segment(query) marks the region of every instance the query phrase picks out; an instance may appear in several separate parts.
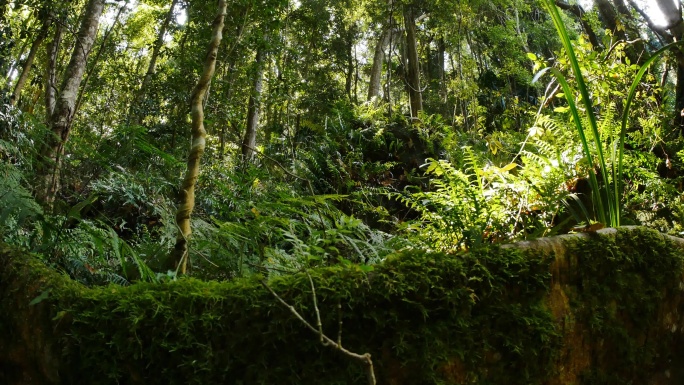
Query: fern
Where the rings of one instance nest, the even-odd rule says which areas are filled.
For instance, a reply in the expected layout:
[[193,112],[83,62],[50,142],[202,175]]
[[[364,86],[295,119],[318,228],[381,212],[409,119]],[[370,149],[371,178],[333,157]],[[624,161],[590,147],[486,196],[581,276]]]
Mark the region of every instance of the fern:
[[30,191],[23,186],[23,176],[14,165],[4,163],[0,163],[0,221],[3,225],[0,234],[4,242],[23,247],[30,248],[32,243],[36,238],[36,230],[39,226],[44,214],[42,208],[34,199]]

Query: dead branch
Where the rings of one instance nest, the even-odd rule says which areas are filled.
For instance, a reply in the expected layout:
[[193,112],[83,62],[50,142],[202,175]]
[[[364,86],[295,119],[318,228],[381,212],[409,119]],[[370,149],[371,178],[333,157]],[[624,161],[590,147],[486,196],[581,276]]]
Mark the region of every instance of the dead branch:
[[[318,329],[309,323],[293,306],[289,304],[283,299],[269,286],[265,280],[261,280],[261,284],[285,307],[301,322],[311,331],[319,335],[321,343],[325,346],[329,346],[346,356],[364,365],[369,385],[376,385],[376,381],[371,356],[369,353],[360,354],[352,352],[342,347],[341,342],[341,330],[339,333],[337,342],[328,337],[323,333],[320,318],[320,312],[318,308],[313,280],[307,271],[307,274],[311,284],[315,310],[318,324]],[[338,311],[341,311],[341,305],[338,305]],[[341,327],[341,316],[339,323]]]

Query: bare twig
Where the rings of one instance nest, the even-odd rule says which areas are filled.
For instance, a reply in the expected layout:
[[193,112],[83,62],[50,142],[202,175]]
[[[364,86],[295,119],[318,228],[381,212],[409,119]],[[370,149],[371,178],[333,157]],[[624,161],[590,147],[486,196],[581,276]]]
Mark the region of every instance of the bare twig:
[[306,271],[306,274],[309,279],[312,291],[313,302],[317,319],[318,332],[320,336],[320,341],[325,347],[327,344],[323,337],[324,333],[323,333],[321,320],[320,313],[317,303],[317,298],[315,290],[315,286],[312,278],[308,271]]
[[342,315],[342,308],[341,301],[338,297],[338,302],[337,306],[338,312],[338,336],[337,343],[341,348],[342,344],[341,342],[342,336],[342,322],[343,324]]
[[[330,346],[346,356],[363,364],[366,370],[368,385],[376,385],[376,381],[371,356],[369,353],[360,354],[352,352],[342,347],[341,344],[331,339],[322,332],[322,328],[317,329],[304,319],[295,308],[283,299],[269,286],[265,280],[262,280],[261,283],[268,291],[302,323],[310,330],[320,336],[321,342],[324,346]],[[320,324],[320,314],[317,305],[315,290],[313,294],[317,318]],[[313,281],[310,275],[308,275],[313,289]],[[341,331],[338,335],[339,340],[341,337]]]

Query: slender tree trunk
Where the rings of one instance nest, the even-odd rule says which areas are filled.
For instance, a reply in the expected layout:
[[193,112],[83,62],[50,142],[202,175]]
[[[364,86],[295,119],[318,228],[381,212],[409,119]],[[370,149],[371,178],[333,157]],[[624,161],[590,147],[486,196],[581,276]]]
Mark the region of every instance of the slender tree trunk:
[[[665,36],[666,41],[681,41],[684,37],[684,20],[682,17],[682,6],[681,2],[675,2],[671,0],[655,0],[658,6],[665,17],[667,25],[665,29],[670,31],[670,36]],[[677,76],[676,91],[674,118],[674,125],[684,134],[684,49],[677,47],[675,52],[676,56],[676,72]],[[654,30],[654,32],[661,34],[657,30]],[[649,22],[650,27],[653,22]]]
[[[20,48],[15,60],[11,60],[11,63],[3,63],[3,67],[0,72],[6,73],[6,80],[5,89],[9,90],[10,88],[9,79],[11,75],[17,67],[28,46],[29,41],[24,41]],[[6,72],[5,71],[5,66],[7,68]]]
[[122,14],[128,5],[128,1],[126,1],[119,9],[111,26],[104,34],[95,57],[91,60],[91,64],[89,69],[86,73],[82,86],[79,91],[75,107],[74,115],[78,114],[86,89],[87,91],[88,84],[97,65],[105,49],[110,36],[114,29],[119,24],[119,20]]
[[15,85],[13,93],[10,99],[10,104],[14,106],[17,104],[24,86],[28,78],[29,73],[31,69],[36,55],[48,32],[49,25],[49,21],[45,21],[39,33],[36,37],[32,44],[28,55],[22,67],[21,73]]
[[43,159],[38,174],[42,184],[41,188],[38,192],[38,196],[48,207],[52,205],[59,187],[59,179],[62,156],[64,152],[64,146],[68,139],[74,116],[76,99],[86,66],[88,56],[94,43],[97,34],[99,19],[103,12],[106,0],[90,0],[86,6],[71,58],[65,72],[64,78],[49,121],[51,132],[41,153]]
[[222,32],[227,9],[227,0],[219,0],[218,11],[214,20],[211,40],[204,64],[202,73],[192,93],[191,102],[192,128],[192,143],[188,157],[187,170],[181,187],[179,205],[176,215],[176,222],[179,230],[175,246],[170,256],[170,263],[175,266],[180,274],[185,274],[187,270],[188,252],[188,242],[191,235],[191,228],[190,219],[195,203],[195,187],[199,174],[200,159],[205,149],[206,141],[206,131],[203,124],[204,118],[203,101],[214,74],[218,51],[222,38]]
[[354,81],[354,89],[353,94],[354,92],[354,98],[353,102],[357,104],[358,104],[358,85],[360,77],[359,63],[357,49],[355,44],[354,49],[354,66],[355,70]]
[[164,37],[173,18],[175,8],[178,3],[178,0],[173,0],[168,12],[167,13],[165,18],[160,27],[154,44],[153,49],[145,76],[139,90],[139,98],[142,99],[156,71],[156,66],[159,55],[164,42]]
[[678,63],[676,72],[677,76],[675,105],[675,111],[674,122],[675,128],[679,129],[680,133],[684,133],[684,66],[682,63]]
[[406,33],[406,42],[408,65],[408,77],[407,81],[408,85],[411,111],[411,118],[417,118],[419,113],[422,109],[422,93],[420,79],[419,60],[417,48],[416,33],[415,17],[411,8],[408,8],[404,13],[404,18]]
[[385,60],[385,49],[389,43],[391,33],[391,29],[387,28],[380,36],[376,44],[370,78],[368,93],[368,101],[370,101],[374,98],[379,96],[381,86],[382,70],[383,64]]
[[57,63],[59,48],[61,42],[62,24],[58,22],[55,25],[54,35],[53,38],[48,45],[47,56],[45,90],[45,100],[46,116],[49,122],[54,111],[56,100],[57,87],[56,83]]
[[353,102],[352,90],[354,75],[354,28],[353,26],[347,31],[347,67],[345,83],[345,91],[347,95],[350,102]]
[[248,160],[252,158],[256,144],[256,140],[259,117],[261,95],[263,86],[264,56],[263,48],[258,48],[255,61],[256,69],[253,92],[249,99],[246,130],[243,140],[242,151],[243,156]]

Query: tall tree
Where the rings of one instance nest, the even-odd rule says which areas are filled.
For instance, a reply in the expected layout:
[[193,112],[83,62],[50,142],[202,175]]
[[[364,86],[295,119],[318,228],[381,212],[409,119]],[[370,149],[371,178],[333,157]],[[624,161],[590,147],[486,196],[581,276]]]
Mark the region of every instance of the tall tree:
[[14,90],[10,99],[10,105],[16,105],[21,95],[24,86],[27,80],[34,61],[40,47],[47,36],[50,23],[47,18],[43,23],[41,28],[37,35],[33,41],[27,57],[24,62],[18,79],[15,85]]
[[[628,0],[629,5],[643,18],[650,30],[656,34],[663,43],[670,43],[684,39],[684,20],[682,17],[682,4],[680,1],[668,0],[655,0],[655,2],[665,17],[666,26],[657,25],[642,8],[633,0]],[[675,101],[674,124],[681,132],[684,132],[684,51],[681,47],[677,47],[674,51],[675,60],[673,64],[676,69]]]
[[45,108],[48,121],[50,117],[54,112],[56,100],[57,88],[57,62],[62,35],[62,23],[58,21],[55,25],[53,36],[47,47],[47,57],[45,83]]
[[176,221],[178,228],[178,233],[175,246],[170,256],[169,264],[175,266],[180,274],[185,274],[187,270],[188,254],[188,242],[192,232],[191,229],[190,218],[195,206],[195,187],[199,174],[200,160],[206,146],[206,131],[204,127],[204,120],[203,101],[214,74],[218,51],[222,38],[222,32],[227,9],[227,0],[220,0],[217,13],[213,23],[212,34],[207,55],[204,62],[203,71],[192,92],[191,101],[192,126],[191,128],[192,140],[187,163],[187,170],[181,186],[179,205],[176,215]]
[[[173,19],[174,13],[179,0],[173,0],[158,30],[156,39],[153,46],[148,65],[145,75],[135,98],[134,107],[139,107],[138,105],[143,101],[148,88],[156,72],[157,61],[163,45],[165,36]],[[139,124],[144,112],[143,110],[135,112],[133,119],[133,124]]]
[[264,58],[264,47],[259,47],[256,54],[255,63],[254,83],[252,92],[249,98],[248,108],[246,129],[242,145],[242,154],[247,159],[251,159],[253,155],[256,144],[257,131],[260,112],[261,97],[263,86]]
[[406,35],[407,61],[408,70],[407,73],[407,84],[409,93],[411,112],[412,118],[417,118],[419,113],[423,108],[422,91],[420,77],[419,60],[416,33],[416,16],[413,6],[407,6],[404,12],[404,20]]
[[388,45],[390,40],[391,31],[388,27],[382,33],[378,39],[375,47],[372,65],[368,90],[368,99],[369,101],[378,96],[381,88],[382,69],[385,58],[385,50]]
[[69,63],[66,69],[61,87],[55,101],[53,113],[49,117],[48,124],[52,133],[47,138],[41,154],[43,158],[38,172],[40,188],[37,194],[40,199],[49,206],[54,202],[55,196],[59,188],[60,171],[64,147],[68,139],[74,117],[76,100],[89,55],[98,31],[99,19],[103,12],[106,0],[89,0],[84,11],[80,27]]
[[648,58],[648,54],[638,32],[633,26],[634,24],[631,13],[626,8],[622,0],[595,0],[596,6],[605,26],[610,30],[617,39],[627,45],[625,51],[626,55],[632,63],[642,63]]

